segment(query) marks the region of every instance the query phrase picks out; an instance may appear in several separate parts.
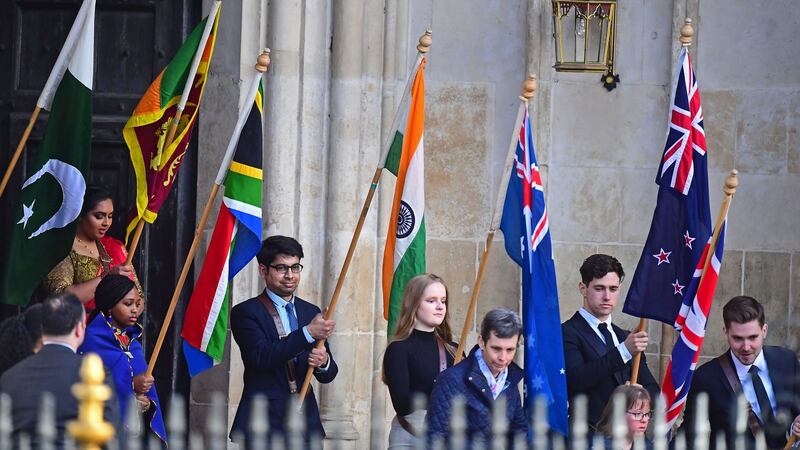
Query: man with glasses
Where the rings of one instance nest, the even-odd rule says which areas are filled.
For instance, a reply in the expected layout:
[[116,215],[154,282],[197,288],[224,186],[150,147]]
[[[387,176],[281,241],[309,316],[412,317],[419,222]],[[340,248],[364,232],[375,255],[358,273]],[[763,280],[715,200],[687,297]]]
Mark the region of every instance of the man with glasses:
[[[259,296],[235,305],[231,312],[231,328],[234,338],[240,349],[244,367],[244,387],[241,400],[231,430],[231,440],[248,443],[250,414],[264,414],[264,411],[251,411],[254,396],[261,395],[268,399],[269,425],[270,437],[283,436],[290,397],[298,393],[308,367],[313,367],[316,379],[322,383],[329,383],[337,376],[338,369],[326,341],[324,349],[315,349],[315,341],[330,338],[336,322],[324,319],[318,307],[296,296],[295,292],[301,280],[303,248],[294,238],[283,236],[273,236],[264,240],[257,258],[260,272],[267,287]],[[306,417],[306,439],[320,441],[325,434],[321,423],[318,406],[312,390],[304,400],[303,410]]]

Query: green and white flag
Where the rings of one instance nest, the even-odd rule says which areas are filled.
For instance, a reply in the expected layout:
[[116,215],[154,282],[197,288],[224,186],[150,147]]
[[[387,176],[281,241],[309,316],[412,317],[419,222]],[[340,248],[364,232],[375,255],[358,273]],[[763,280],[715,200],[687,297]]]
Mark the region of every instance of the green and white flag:
[[84,196],[90,161],[92,105],[95,0],[84,1],[36,105],[50,112],[42,142],[34,158],[31,175],[24,181],[20,196],[20,206],[13,217],[10,247],[2,277],[1,302],[25,306],[44,276],[59,262],[64,259],[71,249]]
[[397,176],[394,198],[384,254],[382,275],[384,306],[384,316],[388,321],[388,334],[393,335],[401,306],[403,290],[409,279],[426,271],[426,236],[424,216],[424,147],[423,143],[424,125],[424,73],[425,59],[423,58],[416,72],[409,96],[404,99],[409,103],[400,105],[402,116],[384,167]]

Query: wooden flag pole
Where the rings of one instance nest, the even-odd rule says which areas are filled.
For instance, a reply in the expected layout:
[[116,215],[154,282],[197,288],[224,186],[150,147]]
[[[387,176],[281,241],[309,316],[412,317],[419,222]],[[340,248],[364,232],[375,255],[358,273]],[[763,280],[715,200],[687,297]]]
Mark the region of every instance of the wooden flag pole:
[[15,151],[11,159],[0,184],[0,196],[1,198],[19,159],[24,149],[33,127],[41,111],[41,107],[37,105],[32,113],[27,126]]
[[255,69],[258,73],[254,78],[249,90],[248,101],[238,119],[237,123],[230,139],[216,180],[213,185],[195,232],[194,237],[171,299],[169,306],[160,329],[159,335],[149,361],[146,375],[151,376],[176,308],[178,299],[183,288],[199,244],[201,236],[208,220],[213,203],[230,165],[239,137],[240,132],[252,106],[262,74],[266,72],[270,62],[269,49],[265,49],[258,58]]
[[[206,45],[216,19],[218,11],[221,5],[221,1],[215,1],[212,5],[196,52],[195,52],[181,97],[177,106],[175,117],[171,120],[162,149],[163,152],[170,147],[174,141],[178,126],[192,87],[196,73],[205,50]],[[138,248],[138,244],[145,225],[144,220],[140,217],[130,243],[128,250],[128,254],[125,265],[130,265]]]
[[[384,164],[395,134],[390,133],[383,149],[372,179],[353,234],[329,304],[324,313],[325,321],[332,318],[350,265],[369,209],[383,171]],[[432,41],[432,31],[427,29],[420,38],[417,46],[418,54],[414,65],[406,83],[403,98],[409,90],[413,77],[425,55],[429,52]],[[309,389],[314,368],[309,366],[306,372],[299,395],[301,408]],[[396,129],[401,116],[398,109],[393,120],[392,130]],[[316,348],[324,348],[325,339],[316,341]],[[399,105],[403,105],[402,99]]]
[[[717,243],[721,229],[721,225],[727,215],[733,195],[734,195],[738,186],[738,172],[735,168],[726,179],[723,191],[725,195],[718,214],[708,252],[705,259],[700,280],[698,285],[702,285],[712,258],[715,252]],[[636,385],[638,378],[639,366],[642,352],[638,352],[634,357],[632,371],[631,383]],[[636,330],[640,332],[646,319],[642,318]]]
[[477,303],[494,236],[498,228],[501,217],[510,175],[514,165],[522,120],[529,101],[533,96],[537,86],[536,76],[530,73],[523,83],[520,98],[520,103],[511,139],[507,153],[503,174],[500,180],[500,185],[496,202],[487,235],[484,251],[481,258],[468,309],[453,363],[459,363],[463,357],[466,342],[477,307]]
[[[632,369],[631,384],[637,384],[639,371],[642,352],[638,352],[633,358]],[[647,323],[647,319],[641,317],[638,325],[633,332],[636,333],[643,331],[645,328]]]
[[[694,32],[692,25],[692,19],[686,17],[684,24],[681,28],[679,41],[682,47],[688,47],[692,45]],[[641,358],[641,351],[633,357],[631,383],[637,384]],[[634,332],[635,333],[645,330],[647,323],[647,319],[641,318]],[[669,325],[664,325],[662,328],[662,336],[664,335],[663,330]],[[661,344],[664,344],[663,339]]]

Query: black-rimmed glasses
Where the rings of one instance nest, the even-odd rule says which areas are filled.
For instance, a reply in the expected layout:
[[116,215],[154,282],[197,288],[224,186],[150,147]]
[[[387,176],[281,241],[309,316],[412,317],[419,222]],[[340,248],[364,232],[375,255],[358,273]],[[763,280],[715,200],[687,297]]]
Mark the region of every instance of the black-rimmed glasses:
[[635,411],[626,411],[627,415],[628,414],[637,421],[648,420],[652,417],[652,411],[643,412]]
[[267,266],[281,274],[285,274],[289,271],[296,274],[302,272],[303,268],[303,264],[297,263],[290,266],[285,264],[271,265]]

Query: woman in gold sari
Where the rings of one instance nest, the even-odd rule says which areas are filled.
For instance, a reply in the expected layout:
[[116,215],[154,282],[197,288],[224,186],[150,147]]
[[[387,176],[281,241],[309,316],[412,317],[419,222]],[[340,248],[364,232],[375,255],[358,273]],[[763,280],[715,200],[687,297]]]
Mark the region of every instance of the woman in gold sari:
[[114,207],[110,193],[99,187],[89,185],[86,190],[76,235],[69,255],[52,269],[42,282],[42,287],[47,296],[67,290],[77,296],[82,301],[88,315],[94,308],[94,300],[95,290],[101,279],[108,274],[117,274],[129,277],[136,282],[137,290],[141,290],[132,265],[126,265],[127,253],[123,243],[118,240],[106,235],[113,221]]

